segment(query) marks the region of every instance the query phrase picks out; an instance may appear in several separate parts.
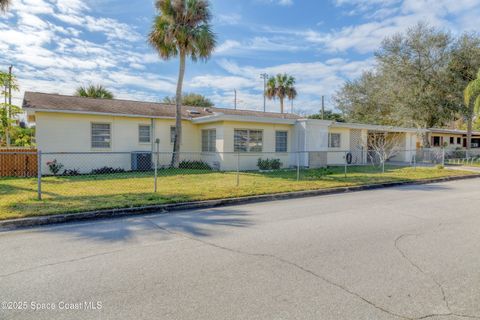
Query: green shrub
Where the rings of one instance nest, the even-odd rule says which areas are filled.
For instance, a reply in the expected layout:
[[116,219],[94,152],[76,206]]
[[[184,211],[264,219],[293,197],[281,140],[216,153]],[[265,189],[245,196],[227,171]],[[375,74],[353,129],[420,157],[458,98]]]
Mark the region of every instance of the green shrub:
[[282,166],[280,159],[263,159],[259,158],[257,162],[257,167],[261,170],[279,170]]
[[444,168],[444,166],[442,165],[436,165],[436,167],[435,168],[439,170],[443,170]]
[[184,160],[179,163],[179,168],[182,169],[205,170],[212,170],[212,168],[209,164],[202,161]]

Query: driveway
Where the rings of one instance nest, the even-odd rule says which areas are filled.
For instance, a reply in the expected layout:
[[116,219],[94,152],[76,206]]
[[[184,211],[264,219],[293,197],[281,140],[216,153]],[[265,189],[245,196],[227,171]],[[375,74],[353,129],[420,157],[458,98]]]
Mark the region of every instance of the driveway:
[[[0,233],[0,302],[20,302],[24,310],[0,310],[0,319],[364,319],[480,319],[480,179],[406,187],[186,212],[72,224]],[[19,307],[18,303],[6,306]]]

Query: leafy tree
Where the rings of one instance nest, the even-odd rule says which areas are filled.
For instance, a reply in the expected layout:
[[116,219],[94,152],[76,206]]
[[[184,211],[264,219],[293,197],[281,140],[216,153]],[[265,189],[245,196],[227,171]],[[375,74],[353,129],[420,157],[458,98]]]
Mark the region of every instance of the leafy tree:
[[270,77],[267,82],[267,87],[265,93],[268,99],[272,100],[278,98],[280,101],[280,109],[281,113],[284,113],[284,102],[285,98],[292,100],[297,97],[297,91],[295,87],[295,83],[296,81],[294,77],[286,74],[279,74],[274,77]]
[[151,46],[156,49],[162,59],[167,60],[179,56],[179,69],[175,102],[176,106],[176,123],[174,137],[174,146],[171,166],[178,167],[179,161],[180,144],[182,135],[182,90],[186,65],[186,58],[190,57],[192,61],[203,60],[207,60],[212,54],[216,44],[215,35],[211,29],[210,22],[211,18],[210,5],[207,0],[156,0],[155,5],[160,14],[155,19],[148,40]]
[[472,80],[467,86],[464,91],[465,104],[467,107],[471,116],[469,117],[468,128],[467,148],[470,149],[471,147],[471,142],[473,122],[474,115],[480,114],[480,68],[479,70],[476,79]]
[[[206,97],[200,94],[190,93],[186,93],[188,94],[183,94],[182,99],[182,103],[187,106],[204,107],[204,108],[213,107],[214,105],[212,101]],[[171,104],[175,104],[176,98],[174,97],[165,97],[162,102],[164,103]]]
[[21,126],[16,126],[12,127],[11,137],[12,143],[13,146],[20,147],[31,147],[35,145],[33,141],[33,139],[35,136],[35,127],[27,127],[24,125],[19,125]]
[[474,103],[465,103],[465,89],[469,84],[471,82],[477,78],[477,72],[480,68],[480,37],[476,34],[463,34],[455,43],[452,52],[452,56],[449,65],[449,84],[453,90],[452,97],[459,110],[459,117],[467,122],[467,148],[471,148],[471,134],[473,127],[473,122],[476,114],[474,108]]
[[15,76],[4,72],[0,72],[0,84],[2,88],[1,95],[3,98],[0,104],[0,128],[3,133],[2,135],[4,142],[3,142],[8,148],[11,143],[11,134],[12,126],[14,122],[17,115],[21,113],[21,109],[13,104],[10,103],[10,91],[18,91],[18,87],[17,82]]
[[113,99],[114,97],[113,93],[101,85],[90,85],[86,87],[82,86],[78,87],[75,93],[76,96],[82,97],[86,97],[102,99]]
[[332,120],[338,122],[345,122],[345,120],[342,114],[341,113],[337,113],[331,110],[325,110],[324,114],[322,117],[322,113],[315,114],[308,116],[309,119]]
[[0,12],[6,12],[10,6],[11,4],[11,0],[0,0]]
[[[379,50],[375,53],[376,65],[373,71],[364,74],[360,79],[346,83],[337,93],[336,99],[338,108],[345,112],[348,120],[365,122],[369,121],[381,124],[412,126],[422,129],[443,126],[458,118],[464,111],[462,105],[463,100],[461,95],[465,84],[462,73],[471,73],[469,65],[476,65],[475,59],[471,58],[474,47],[478,47],[475,37],[465,35],[457,39],[447,32],[430,27],[421,23],[404,33],[395,35],[384,40]],[[429,142],[424,134],[424,145],[428,146]],[[465,57],[469,57],[467,65]]]

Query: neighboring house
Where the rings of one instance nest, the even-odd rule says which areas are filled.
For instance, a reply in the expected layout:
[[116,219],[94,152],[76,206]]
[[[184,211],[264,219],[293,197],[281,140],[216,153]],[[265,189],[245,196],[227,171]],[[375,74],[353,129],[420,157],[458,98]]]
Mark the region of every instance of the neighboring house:
[[[183,107],[183,136],[181,144],[181,159],[204,161],[221,170],[236,170],[238,163],[238,154],[242,153],[240,169],[255,169],[259,157],[280,159],[284,167],[294,167],[299,161],[301,166],[314,167],[345,163],[345,153],[350,151],[352,163],[364,164],[367,160],[366,143],[370,132],[396,132],[402,135],[402,149],[410,151],[399,154],[394,160],[411,161],[417,142],[417,130],[413,129],[359,124],[339,123],[331,121],[305,119],[297,115],[217,108]],[[104,166],[121,167],[127,170],[133,169],[130,154],[136,152],[150,152],[158,147],[161,154],[159,162],[161,166],[168,166],[173,146],[173,135],[175,123],[175,106],[159,103],[97,99],[40,93],[26,92],[22,108],[27,112],[29,122],[36,122],[36,140],[38,149],[45,153],[43,162],[56,159],[68,169],[78,169],[85,171]],[[296,151],[303,152],[297,157]]]
[[[430,142],[432,147],[441,147],[445,146],[450,149],[467,148],[467,131],[461,130],[441,129],[433,128],[429,130],[429,136]],[[472,132],[472,148],[480,148],[480,132]]]

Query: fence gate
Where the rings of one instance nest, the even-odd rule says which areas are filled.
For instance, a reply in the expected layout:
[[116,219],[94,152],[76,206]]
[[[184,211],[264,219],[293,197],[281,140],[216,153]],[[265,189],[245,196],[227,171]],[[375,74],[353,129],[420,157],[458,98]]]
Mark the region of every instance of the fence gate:
[[38,168],[37,157],[37,150],[33,149],[21,149],[10,148],[6,149],[0,149],[0,177],[33,177],[37,175]]

